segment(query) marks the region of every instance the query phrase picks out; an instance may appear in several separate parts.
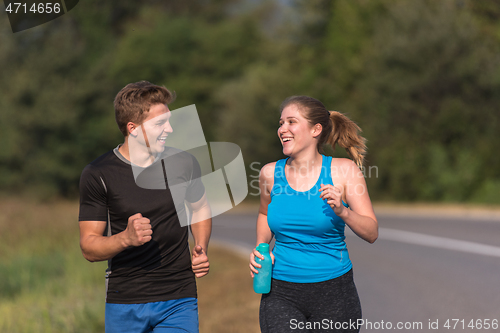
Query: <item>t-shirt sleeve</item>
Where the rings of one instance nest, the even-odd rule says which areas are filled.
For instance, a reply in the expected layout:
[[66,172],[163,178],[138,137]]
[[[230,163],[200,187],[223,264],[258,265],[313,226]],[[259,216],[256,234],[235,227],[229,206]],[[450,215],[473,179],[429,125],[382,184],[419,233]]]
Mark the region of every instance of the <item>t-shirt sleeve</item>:
[[98,174],[92,165],[88,165],[82,172],[80,180],[80,184],[79,188],[80,192],[80,202],[79,221],[107,221],[108,217],[106,192],[102,179]]
[[203,184],[201,180],[201,170],[200,166],[198,162],[194,156],[192,156],[192,171],[190,179],[189,184],[186,191],[186,201],[193,203],[198,201],[202,198],[205,193],[205,189]]

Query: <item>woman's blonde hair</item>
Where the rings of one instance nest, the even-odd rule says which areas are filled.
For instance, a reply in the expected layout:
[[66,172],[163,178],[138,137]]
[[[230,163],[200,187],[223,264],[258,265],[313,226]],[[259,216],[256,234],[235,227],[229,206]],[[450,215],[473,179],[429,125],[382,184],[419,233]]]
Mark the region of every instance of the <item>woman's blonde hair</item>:
[[362,169],[366,152],[366,139],[359,134],[361,130],[359,126],[345,115],[336,111],[328,111],[321,101],[308,96],[291,96],[283,101],[280,108],[281,113],[285,107],[292,105],[296,105],[302,114],[312,126],[319,124],[323,127],[319,138],[317,148],[320,153],[323,153],[323,144],[330,144],[335,151],[336,144],[346,150],[350,158],[353,159],[360,169]]

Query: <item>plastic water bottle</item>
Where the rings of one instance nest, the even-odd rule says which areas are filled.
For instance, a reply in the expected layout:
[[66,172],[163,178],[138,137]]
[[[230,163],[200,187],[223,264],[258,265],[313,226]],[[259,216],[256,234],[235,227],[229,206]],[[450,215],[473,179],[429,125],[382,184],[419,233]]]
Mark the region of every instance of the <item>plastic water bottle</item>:
[[272,260],[269,251],[269,244],[265,243],[262,243],[257,246],[257,251],[263,255],[265,259],[263,260],[256,256],[255,261],[263,267],[257,268],[259,273],[254,275],[253,282],[253,288],[256,293],[266,294],[270,292],[271,288],[272,262]]

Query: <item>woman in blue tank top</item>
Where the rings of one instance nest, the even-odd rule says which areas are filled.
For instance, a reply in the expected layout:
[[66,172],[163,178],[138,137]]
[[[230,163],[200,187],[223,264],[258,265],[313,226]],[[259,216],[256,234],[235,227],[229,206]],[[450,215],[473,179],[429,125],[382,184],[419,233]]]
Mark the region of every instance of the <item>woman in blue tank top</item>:
[[[262,169],[259,177],[261,194],[259,214],[257,221],[257,244],[270,242],[275,237],[275,246],[271,253],[273,265],[271,292],[262,296],[260,311],[260,324],[262,333],[301,332],[360,332],[356,321],[361,318],[361,307],[352,274],[352,266],[345,242],[344,230],[346,225],[357,235],[372,244],[378,237],[378,225],[367,190],[363,174],[361,170],[366,149],[364,138],[359,135],[360,128],[342,113],[327,110],[321,102],[308,96],[291,96],[282,103],[278,134],[287,158],[265,165]],[[322,154],[324,144],[345,148],[352,159],[334,158]],[[255,262],[255,256],[263,258],[255,248],[250,257],[250,270],[253,277],[260,265]]]

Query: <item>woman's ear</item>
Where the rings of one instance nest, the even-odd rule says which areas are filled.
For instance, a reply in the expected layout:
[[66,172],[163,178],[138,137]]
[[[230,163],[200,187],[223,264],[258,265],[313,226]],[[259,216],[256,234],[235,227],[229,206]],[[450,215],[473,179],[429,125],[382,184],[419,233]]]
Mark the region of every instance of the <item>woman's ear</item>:
[[312,130],[312,134],[315,138],[319,136],[322,132],[322,125],[318,123],[317,124],[313,126]]

